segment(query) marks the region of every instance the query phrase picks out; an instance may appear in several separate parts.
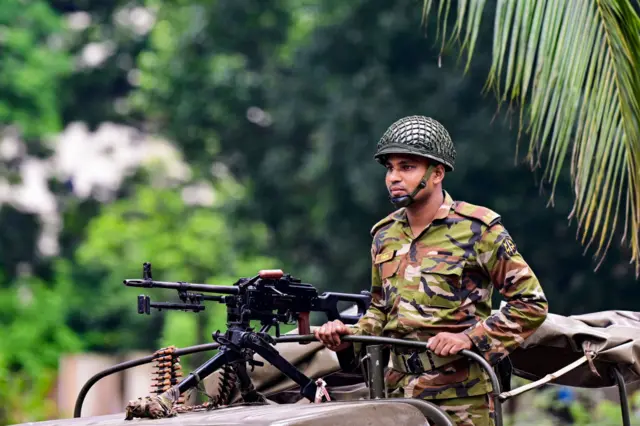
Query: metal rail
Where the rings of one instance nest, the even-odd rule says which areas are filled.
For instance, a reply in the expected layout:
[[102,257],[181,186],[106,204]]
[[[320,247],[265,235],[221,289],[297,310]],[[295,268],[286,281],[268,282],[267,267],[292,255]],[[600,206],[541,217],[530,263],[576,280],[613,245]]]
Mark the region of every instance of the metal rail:
[[[152,362],[154,357],[149,356],[120,363],[102,371],[93,376],[84,384],[77,397],[74,409],[74,418],[81,417],[82,404],[92,386],[103,378],[115,373]],[[499,398],[500,392],[500,385],[497,376],[489,363],[479,355],[468,350],[463,350],[459,353],[477,362],[489,375],[493,389],[491,397],[494,401],[496,426],[502,426],[502,404]],[[370,336],[354,336],[344,335],[341,340],[372,345],[395,345],[428,350],[426,342],[397,339],[393,338]],[[283,335],[273,339],[278,343],[296,343],[318,341],[312,333],[307,335]],[[216,343],[210,343],[175,350],[175,355],[180,356],[217,349],[220,345]],[[381,369],[385,366],[380,364],[377,368]],[[382,373],[377,371],[377,375]]]
[[628,399],[626,387],[624,379],[618,367],[614,365],[611,368],[611,373],[613,377],[616,382],[618,388],[621,407],[623,426],[631,426],[630,417]]
[[[115,373],[131,368],[149,363],[153,361],[155,355],[151,355],[145,357],[127,361],[108,368],[91,377],[82,387],[77,397],[74,408],[74,417],[76,418],[81,417],[82,406],[87,394],[93,385],[103,378]],[[220,346],[218,343],[212,343],[210,344],[203,344],[175,350],[176,357],[216,349]]]
[[[413,406],[421,411],[423,415],[431,421],[433,421],[435,426],[456,426],[455,424],[447,414],[435,404],[429,401],[413,398],[388,398],[384,399],[379,399],[375,400],[375,404],[386,403],[405,403]],[[349,402],[349,404],[358,403],[368,403],[373,402],[370,400],[354,400]]]

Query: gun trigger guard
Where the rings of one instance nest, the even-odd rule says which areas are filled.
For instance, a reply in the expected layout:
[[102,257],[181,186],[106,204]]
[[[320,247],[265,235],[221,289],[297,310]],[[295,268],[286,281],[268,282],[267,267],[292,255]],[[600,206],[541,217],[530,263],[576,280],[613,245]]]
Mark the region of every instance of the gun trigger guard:
[[254,372],[256,366],[258,366],[262,367],[265,365],[264,362],[253,360],[255,359],[251,359],[247,361],[248,363],[251,367],[251,372]]

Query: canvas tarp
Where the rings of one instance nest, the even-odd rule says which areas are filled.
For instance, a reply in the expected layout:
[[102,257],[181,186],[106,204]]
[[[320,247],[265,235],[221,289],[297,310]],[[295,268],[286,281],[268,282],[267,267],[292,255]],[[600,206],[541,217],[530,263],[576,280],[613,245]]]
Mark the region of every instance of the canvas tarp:
[[517,350],[510,356],[516,375],[531,379],[537,379],[556,371],[582,356],[587,348],[595,353],[593,364],[599,376],[593,372],[590,365],[584,364],[554,381],[555,383],[578,387],[607,387],[615,384],[611,376],[610,366],[617,365],[627,384],[640,379],[640,313],[628,311],[605,311],[581,315],[565,316],[550,313],[542,326]]

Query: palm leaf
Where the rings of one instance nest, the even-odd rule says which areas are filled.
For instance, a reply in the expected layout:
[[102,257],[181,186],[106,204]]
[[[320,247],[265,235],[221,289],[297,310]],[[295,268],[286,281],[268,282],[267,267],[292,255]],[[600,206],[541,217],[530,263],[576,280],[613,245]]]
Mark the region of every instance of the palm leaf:
[[[640,272],[640,19],[630,0],[496,0],[495,7],[492,62],[485,88],[496,93],[499,104],[506,102],[520,104],[519,137],[523,131],[530,136],[527,158],[533,168],[541,165],[543,154],[547,154],[544,178],[552,185],[551,204],[559,177],[568,156],[575,199],[569,218],[577,218],[578,235],[586,250],[594,243],[598,246],[594,257],[600,257],[599,267],[609,248],[617,228],[624,223],[621,244],[630,246],[631,262],[635,262],[637,277]],[[439,0],[437,35],[442,38],[444,50],[446,38],[461,45],[460,55],[467,51],[466,72],[471,61],[485,7],[485,0]],[[423,23],[435,9],[433,0],[424,0]],[[447,24],[452,10],[456,10],[455,24],[448,33]]]

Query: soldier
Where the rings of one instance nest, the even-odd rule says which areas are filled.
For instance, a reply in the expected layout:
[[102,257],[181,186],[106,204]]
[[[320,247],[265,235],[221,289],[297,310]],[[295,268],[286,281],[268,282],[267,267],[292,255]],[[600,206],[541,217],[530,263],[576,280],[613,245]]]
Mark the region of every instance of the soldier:
[[[478,364],[457,353],[464,349],[477,351],[493,366],[515,349],[543,323],[548,311],[548,303],[538,280],[519,252],[497,213],[487,208],[452,199],[441,186],[446,173],[453,171],[456,153],[449,134],[438,121],[422,116],[411,116],[400,119],[389,127],[378,143],[375,158],[387,168],[386,183],[391,202],[398,209],[372,227],[372,305],[355,326],[348,327],[338,320],[326,323],[313,332],[328,348],[340,353],[351,345],[340,341],[340,334],[380,336],[427,341],[429,350],[412,355],[401,348],[392,349],[385,379],[389,397],[423,398],[439,405],[460,425],[494,425],[493,403],[489,395],[492,389],[488,375]],[[494,287],[507,302],[497,313],[492,314],[491,300]],[[359,355],[361,345],[355,344],[354,349]]]

